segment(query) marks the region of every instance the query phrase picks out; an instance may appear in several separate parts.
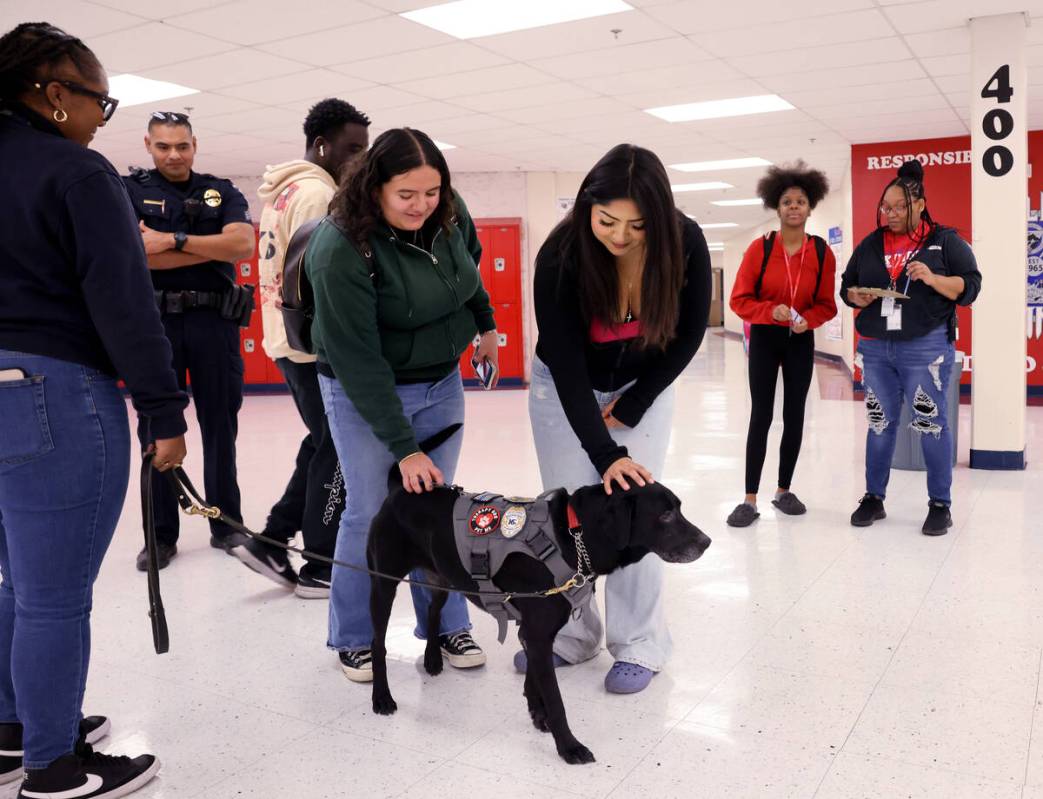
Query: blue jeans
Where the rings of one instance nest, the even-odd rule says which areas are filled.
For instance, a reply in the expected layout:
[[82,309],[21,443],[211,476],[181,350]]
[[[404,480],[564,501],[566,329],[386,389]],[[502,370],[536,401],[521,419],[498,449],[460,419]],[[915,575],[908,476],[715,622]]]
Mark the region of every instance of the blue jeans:
[[126,406],[114,378],[88,367],[46,357],[0,350],[0,370],[20,368],[29,379],[0,383],[0,533],[0,723],[22,722],[24,729],[24,767],[41,768],[74,749],[90,657],[90,619],[93,585],[121,512],[129,477],[130,435]]
[[[636,664],[657,672],[662,670],[672,651],[672,640],[664,617],[662,599],[662,560],[650,553],[640,561],[603,577],[606,617],[604,626],[594,600],[577,617],[571,618],[555,638],[554,652],[567,661],[577,664],[598,654],[603,634],[608,651],[617,660]],[[601,477],[588,458],[566,417],[548,367],[537,358],[533,359],[529,399],[529,413],[544,491],[562,486],[571,492],[582,486],[600,483]],[[612,429],[612,436],[617,443],[627,447],[631,458],[650,470],[656,480],[661,478],[671,431],[675,390],[670,386],[656,399],[636,428]],[[610,393],[593,391],[599,406],[603,408],[626,391],[627,386]]]
[[[366,549],[370,525],[387,495],[387,479],[395,459],[384,443],[379,440],[335,379],[319,374],[320,389],[343,474],[346,503],[340,519],[334,559],[367,568]],[[361,572],[333,566],[329,605],[329,647],[340,652],[371,648],[373,628],[370,610],[370,576]],[[396,386],[396,391],[419,442],[451,425],[464,421],[464,393],[459,369],[437,382]],[[466,601],[460,594],[452,593],[442,611],[439,634],[450,634],[471,628]],[[462,443],[462,429],[429,455],[449,483],[453,481]],[[415,633],[418,638],[427,637],[427,617],[430,595],[427,590],[410,586],[417,622]],[[410,576],[424,581],[424,572],[414,571]]]
[[947,393],[954,360],[954,345],[948,341],[946,326],[942,326],[922,336],[908,341],[860,339],[857,350],[861,357],[865,398],[869,427],[866,446],[866,492],[881,497],[885,497],[896,442],[897,426],[904,400],[911,403],[911,429],[920,439],[927,470],[927,487],[930,500],[950,505],[951,499],[953,441],[949,425]]

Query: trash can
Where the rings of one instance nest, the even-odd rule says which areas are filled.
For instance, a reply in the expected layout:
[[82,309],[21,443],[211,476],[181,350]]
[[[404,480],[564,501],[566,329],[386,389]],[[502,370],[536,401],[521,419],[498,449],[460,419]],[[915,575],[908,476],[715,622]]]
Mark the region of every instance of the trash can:
[[[892,461],[892,468],[906,470],[927,471],[923,455],[919,433],[915,433],[910,427],[912,417],[909,398],[907,397],[902,407],[894,455]],[[948,419],[953,442],[953,465],[956,464],[958,445],[960,387],[960,378],[962,374],[963,361],[962,354],[957,351],[948,387]]]

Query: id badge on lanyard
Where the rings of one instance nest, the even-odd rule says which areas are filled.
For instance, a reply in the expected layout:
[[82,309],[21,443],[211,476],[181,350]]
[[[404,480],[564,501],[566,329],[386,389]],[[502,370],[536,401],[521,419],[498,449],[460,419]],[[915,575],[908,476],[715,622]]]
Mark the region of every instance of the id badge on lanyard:
[[791,318],[790,331],[792,334],[792,326],[797,320],[802,318],[795,308],[795,300],[801,277],[807,245],[807,239],[805,236],[800,252],[801,256],[797,271],[796,281],[794,281],[790,269],[790,257],[786,252],[784,243],[780,240],[779,244],[782,250],[786,267],[788,285],[790,290],[790,308]]

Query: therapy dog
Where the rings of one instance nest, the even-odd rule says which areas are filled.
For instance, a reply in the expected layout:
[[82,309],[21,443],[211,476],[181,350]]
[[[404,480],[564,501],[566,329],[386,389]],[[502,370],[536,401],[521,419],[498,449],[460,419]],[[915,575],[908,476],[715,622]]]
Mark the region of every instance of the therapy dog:
[[[541,523],[530,533],[524,532],[525,506],[522,500],[507,499],[507,513],[497,509],[496,494],[466,495],[457,487],[440,487],[417,494],[404,491],[396,465],[389,478],[390,493],[371,525],[366,556],[371,570],[400,579],[416,568],[425,570],[433,584],[484,594],[467,598],[484,609],[491,603],[520,623],[520,638],[528,659],[523,690],[533,724],[539,731],[552,733],[558,753],[568,764],[590,763],[595,759],[589,749],[577,740],[569,728],[552,661],[552,644],[576,606],[580,610],[591,598],[588,591],[580,602],[573,597],[591,581],[653,553],[669,563],[688,563],[700,557],[712,541],[680,513],[680,500],[659,482],[606,494],[602,485],[584,487],[570,495],[563,489],[548,492],[527,506]],[[371,589],[373,695],[373,712],[386,716],[398,710],[388,685],[385,638],[398,581],[373,576]],[[476,576],[478,555],[463,563],[459,539],[473,534],[487,548],[494,532],[521,539],[528,534],[533,555],[523,553],[517,540],[498,566]],[[444,668],[438,634],[441,611],[449,594],[435,589],[429,611],[424,666],[429,675],[438,675]],[[423,451],[431,451],[458,430],[458,424],[421,443]],[[551,569],[552,558],[573,574],[570,581],[561,582],[561,568]],[[490,589],[516,596],[484,595]],[[460,507],[467,508],[466,518],[461,516]]]

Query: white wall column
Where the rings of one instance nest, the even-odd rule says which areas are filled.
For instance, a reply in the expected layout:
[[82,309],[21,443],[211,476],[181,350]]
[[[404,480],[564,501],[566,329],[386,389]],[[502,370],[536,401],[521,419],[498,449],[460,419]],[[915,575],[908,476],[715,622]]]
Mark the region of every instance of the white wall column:
[[971,117],[972,163],[972,246],[983,276],[981,295],[973,306],[973,361],[971,467],[985,469],[1025,469],[1026,419],[1026,342],[1024,324],[1027,278],[1026,226],[1027,148],[1027,75],[1025,53],[1027,18],[1020,12],[972,19]]

